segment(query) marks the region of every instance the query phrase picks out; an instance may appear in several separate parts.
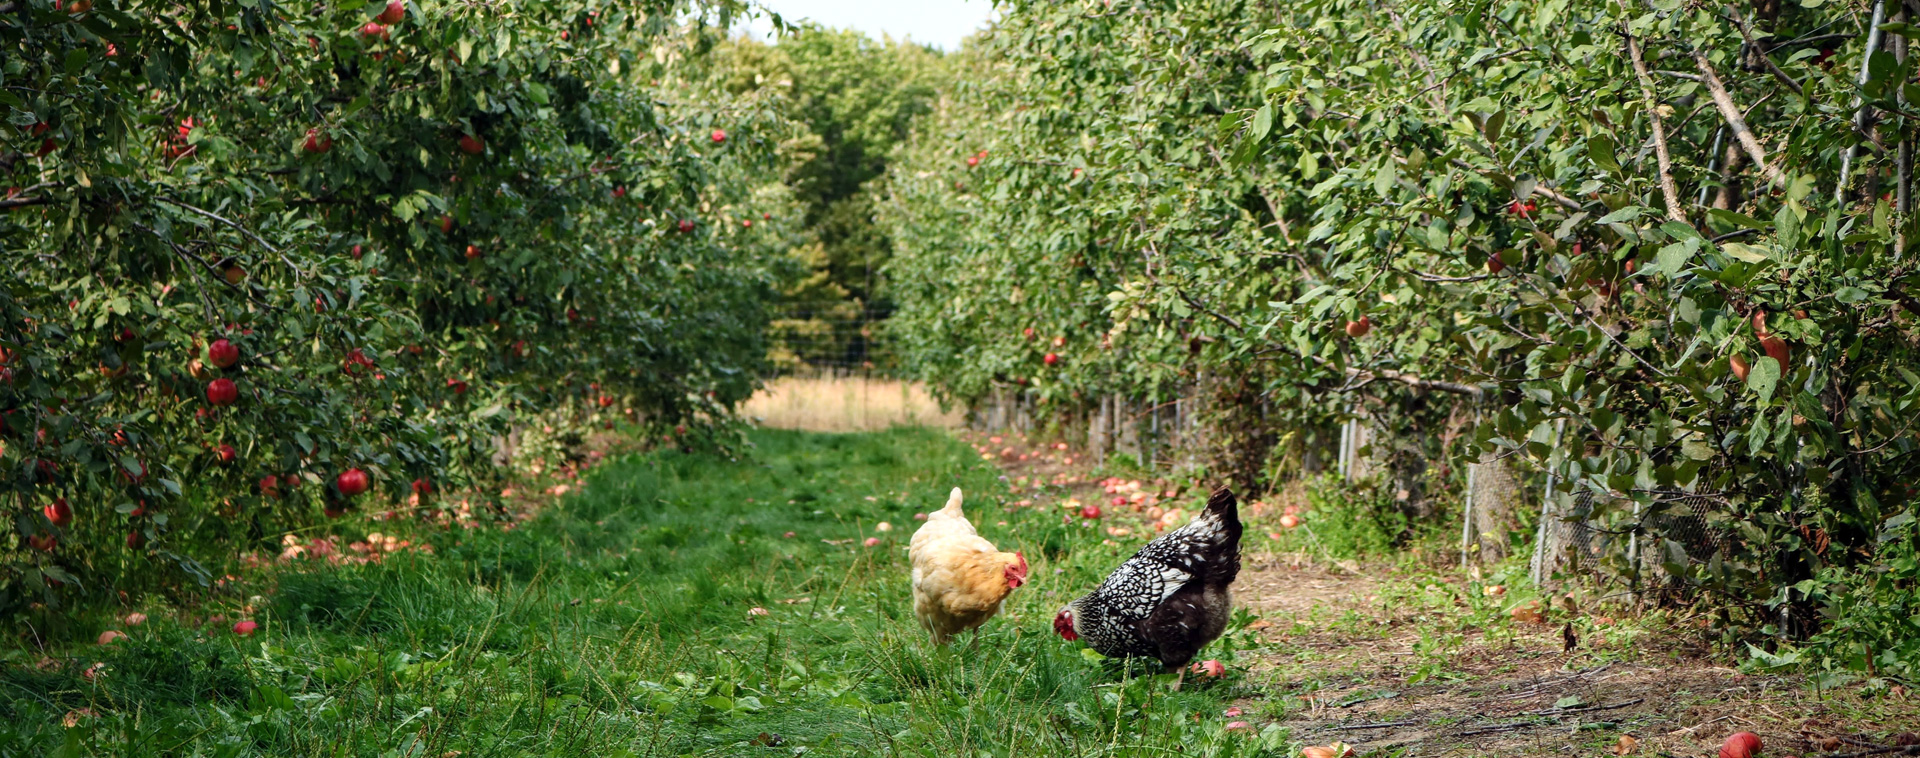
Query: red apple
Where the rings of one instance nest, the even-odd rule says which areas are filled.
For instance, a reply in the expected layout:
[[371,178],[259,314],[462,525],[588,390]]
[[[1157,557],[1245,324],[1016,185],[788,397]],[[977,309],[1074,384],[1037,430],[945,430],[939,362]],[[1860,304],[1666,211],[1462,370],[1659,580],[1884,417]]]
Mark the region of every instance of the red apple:
[[1080,509],[1079,514],[1083,519],[1094,520],[1102,517],[1102,511],[1098,505],[1091,504],[1087,504]]
[[58,545],[58,538],[52,534],[39,534],[28,538],[29,545],[34,549],[43,552],[52,552]]
[[68,501],[64,498],[56,498],[53,502],[43,507],[43,514],[55,527],[66,527],[72,522],[72,514]]
[[1046,353],[1043,358],[1043,362],[1048,366],[1055,366],[1059,361],[1059,356],[1054,353]]
[[966,159],[967,166],[972,167],[976,167],[979,163],[981,159],[977,156],[971,156]]
[[237,347],[225,338],[213,341],[208,348],[208,362],[217,367],[224,369],[233,366],[239,360],[239,352]]
[[601,407],[611,407],[614,403],[614,398],[603,395],[598,398],[598,402]]
[[465,135],[460,138],[458,143],[461,150],[470,155],[476,155],[485,151],[486,147],[483,139],[474,135]]
[[1279,520],[1280,525],[1284,528],[1289,530],[1298,526],[1300,522],[1299,518],[1293,514],[1284,514]]
[[258,483],[259,488],[262,494],[269,497],[279,497],[279,477],[272,475],[268,475],[261,478]]
[[617,199],[625,197],[626,191],[625,186],[616,186],[612,191],[612,196]]
[[1370,318],[1366,316],[1362,316],[1357,320],[1351,320],[1345,323],[1345,332],[1351,337],[1357,338],[1366,336],[1370,332],[1371,326]]
[[876,537],[869,537],[864,540],[864,546],[869,547],[874,547],[879,545],[881,541]]
[[1506,265],[1498,254],[1489,256],[1486,265],[1489,273],[1496,275],[1500,273],[1505,269]]
[[425,495],[433,493],[433,486],[431,482],[423,478],[412,481],[412,491],[416,494]]
[[481,257],[481,252],[477,246],[470,244],[465,247],[464,253],[466,258],[471,259],[476,259]]
[[125,542],[127,548],[135,550],[139,549],[144,546],[145,540],[145,536],[143,532],[136,530],[128,533]]
[[328,152],[332,144],[331,139],[317,127],[307,130],[303,146],[303,150],[308,153],[321,154]]
[[686,426],[682,425],[676,425],[674,431],[675,435],[685,435],[687,430]]
[[742,226],[745,228],[751,228],[753,224],[752,219],[742,219]]
[[339,474],[336,480],[336,486],[343,495],[351,497],[364,493],[369,487],[369,476],[364,470],[357,468],[351,468]]
[[1762,746],[1760,738],[1753,733],[1744,731],[1735,733],[1727,737],[1719,751],[1720,758],[1751,758],[1761,752]]
[[1056,336],[1052,341],[1053,346],[1058,347],[1064,347],[1066,343],[1066,338],[1063,336]]
[[1787,370],[1790,353],[1787,343],[1778,336],[1767,334],[1760,338],[1761,345],[1766,354],[1779,362],[1782,371]]
[[449,214],[443,214],[439,221],[439,228],[442,233],[450,233],[454,223],[453,217]]
[[449,378],[445,384],[457,394],[463,394],[467,391],[468,387],[467,383],[461,380],[454,378]]
[[390,0],[381,14],[376,17],[379,22],[390,25],[402,22],[406,14],[405,0]]
[[240,636],[249,636],[255,632],[260,627],[257,623],[251,620],[242,620],[234,624],[232,628],[234,634]]
[[1735,354],[1729,357],[1729,365],[1732,372],[1740,382],[1746,381],[1750,371],[1750,365],[1743,355],[1739,354]]
[[360,28],[360,33],[365,37],[369,39],[379,39],[384,40],[389,38],[389,33],[386,27],[379,23],[370,21]]
[[58,147],[58,143],[51,137],[44,139],[37,151],[35,152],[36,157],[44,157],[54,152]]
[[245,269],[238,265],[229,265],[224,270],[224,279],[231,285],[237,286],[244,282],[246,275]]
[[678,231],[682,233],[689,233],[695,230],[695,223],[689,219],[682,219],[678,221],[677,226]]
[[363,249],[362,245],[357,244],[352,246],[350,253],[352,258],[359,261],[363,255]]
[[1028,327],[1022,330],[1023,337],[1027,339],[1032,339],[1035,335],[1035,331],[1032,327]]
[[724,130],[718,129],[714,129],[710,136],[711,141],[715,144],[720,144],[725,142],[727,138],[727,134]]
[[238,396],[237,387],[232,380],[225,378],[220,378],[214,380],[207,385],[206,394],[208,402],[215,406],[228,406],[235,402]]
[[220,462],[224,464],[228,464],[237,460],[237,451],[231,444],[221,444],[216,450],[216,454]]

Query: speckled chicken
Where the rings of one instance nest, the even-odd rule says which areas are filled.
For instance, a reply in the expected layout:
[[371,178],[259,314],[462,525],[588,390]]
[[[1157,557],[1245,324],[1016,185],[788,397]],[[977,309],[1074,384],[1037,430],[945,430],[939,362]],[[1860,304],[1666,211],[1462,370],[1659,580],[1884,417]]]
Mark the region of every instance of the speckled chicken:
[[1067,641],[1084,640],[1093,650],[1110,657],[1141,657],[1158,659],[1168,670],[1181,672],[1174,686],[1178,688],[1186,667],[1199,650],[1223,634],[1231,609],[1230,587],[1240,568],[1239,544],[1242,532],[1235,495],[1224,487],[1211,494],[1206,508],[1187,525],[1151,541],[1114,571],[1094,591],[1067,604],[1054,619],[1054,630]]
[[954,488],[944,509],[928,514],[927,522],[916,531],[911,540],[912,587],[915,617],[931,633],[934,643],[943,645],[960,632],[977,628],[999,612],[1003,600],[1026,580],[1029,568],[1022,553],[999,551],[993,544],[980,536],[962,512],[962,490]]

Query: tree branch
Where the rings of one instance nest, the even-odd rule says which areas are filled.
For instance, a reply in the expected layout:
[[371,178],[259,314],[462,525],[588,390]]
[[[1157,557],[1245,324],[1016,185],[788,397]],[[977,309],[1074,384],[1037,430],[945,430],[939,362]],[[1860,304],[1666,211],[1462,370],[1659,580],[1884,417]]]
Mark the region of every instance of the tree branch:
[[[1652,77],[1646,65],[1638,42],[1624,20],[1620,32],[1623,37],[1638,80],[1643,102],[1651,121],[1652,131],[1658,166],[1658,178],[1669,219],[1683,223],[1689,223],[1680,202],[1678,188],[1672,173],[1672,164],[1663,119],[1659,111]],[[1623,13],[1628,12],[1624,0],[1618,0]]]
[[[1532,192],[1549,199],[1571,211],[1578,211],[1583,207],[1583,203],[1542,185],[1536,185]],[[1459,159],[1450,159],[1449,164],[1461,169],[1485,175],[1490,175],[1494,172],[1477,168]]]
[[1792,90],[1795,94],[1805,96],[1802,85],[1777,66],[1771,59],[1768,48],[1761,45],[1756,41],[1747,22],[1730,4],[1725,7],[1729,19],[1741,33],[1746,42],[1754,51],[1774,77]]
[[1784,181],[1778,167],[1768,163],[1765,150],[1747,125],[1738,107],[1731,98],[1708,58],[1698,50],[1693,50],[1693,57],[1714,102],[1735,137],[1756,165],[1761,168],[1769,183]]

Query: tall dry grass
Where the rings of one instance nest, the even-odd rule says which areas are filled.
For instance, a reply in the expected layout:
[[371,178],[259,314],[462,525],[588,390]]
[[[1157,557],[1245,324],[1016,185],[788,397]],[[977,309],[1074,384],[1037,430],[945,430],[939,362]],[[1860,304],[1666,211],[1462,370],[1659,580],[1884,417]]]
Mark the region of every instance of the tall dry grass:
[[743,414],[763,427],[833,432],[883,430],[897,425],[954,428],[964,425],[964,413],[959,410],[944,411],[919,383],[877,378],[820,376],[816,377],[788,376],[774,380],[745,404]]

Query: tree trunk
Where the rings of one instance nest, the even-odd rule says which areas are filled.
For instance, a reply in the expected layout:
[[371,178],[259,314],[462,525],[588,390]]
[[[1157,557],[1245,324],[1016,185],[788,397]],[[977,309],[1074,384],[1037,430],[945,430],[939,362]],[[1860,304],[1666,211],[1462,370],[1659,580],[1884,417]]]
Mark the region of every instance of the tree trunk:
[[1478,461],[1470,463],[1472,487],[1472,513],[1474,530],[1478,535],[1480,554],[1483,562],[1492,563],[1503,559],[1508,555],[1510,531],[1516,522],[1516,516],[1521,500],[1521,485],[1508,460],[1487,453]]

